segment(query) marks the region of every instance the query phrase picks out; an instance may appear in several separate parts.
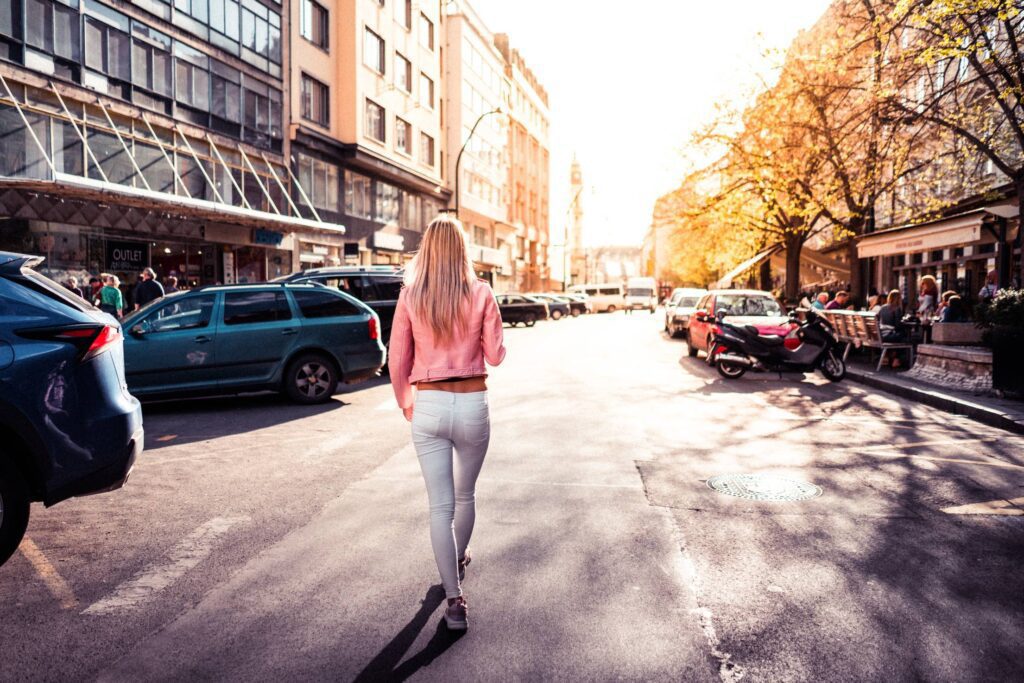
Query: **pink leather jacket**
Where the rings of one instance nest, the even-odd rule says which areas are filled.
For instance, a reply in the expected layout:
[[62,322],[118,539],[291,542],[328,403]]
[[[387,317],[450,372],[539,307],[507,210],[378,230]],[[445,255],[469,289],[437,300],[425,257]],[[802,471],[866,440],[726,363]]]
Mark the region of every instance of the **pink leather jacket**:
[[406,302],[404,288],[400,293],[393,321],[389,345],[389,372],[397,402],[403,410],[413,406],[413,383],[421,381],[434,381],[454,377],[487,376],[484,361],[495,367],[503,361],[506,351],[503,342],[502,319],[492,290],[484,281],[476,281],[473,286],[467,312],[467,331],[445,346],[436,345],[428,325],[416,319]]

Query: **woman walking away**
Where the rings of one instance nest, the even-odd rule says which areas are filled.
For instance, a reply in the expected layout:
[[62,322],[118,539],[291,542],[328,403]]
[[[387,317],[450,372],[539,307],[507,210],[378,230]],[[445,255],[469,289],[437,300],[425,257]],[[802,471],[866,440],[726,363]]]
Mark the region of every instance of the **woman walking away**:
[[394,316],[389,353],[390,376],[397,401],[411,427],[413,441],[425,481],[429,502],[431,543],[448,602],[444,618],[450,630],[467,629],[467,604],[460,585],[471,558],[468,545],[475,521],[475,486],[488,446],[490,432],[485,362],[496,367],[505,357],[502,322],[491,287],[476,279],[463,228],[457,219],[444,215],[435,218],[424,232],[420,250],[409,265]]

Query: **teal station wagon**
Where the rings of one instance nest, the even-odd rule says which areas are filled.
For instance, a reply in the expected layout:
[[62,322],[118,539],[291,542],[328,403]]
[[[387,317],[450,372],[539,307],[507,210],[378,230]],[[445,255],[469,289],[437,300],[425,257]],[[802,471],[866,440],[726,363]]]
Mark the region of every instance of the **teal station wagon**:
[[338,382],[353,383],[378,375],[385,361],[378,316],[367,305],[340,291],[315,284],[262,283],[250,285],[218,285],[172,294],[156,301],[123,319],[126,376],[130,392],[140,398],[233,393],[268,389],[282,391],[299,403],[325,402],[335,393]]

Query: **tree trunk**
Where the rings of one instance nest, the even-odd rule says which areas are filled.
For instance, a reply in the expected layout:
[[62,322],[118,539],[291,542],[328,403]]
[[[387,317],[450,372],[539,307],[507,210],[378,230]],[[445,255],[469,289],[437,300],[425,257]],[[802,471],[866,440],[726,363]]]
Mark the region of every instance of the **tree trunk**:
[[[1016,246],[1020,247],[1024,246],[1024,174],[1022,174],[1015,180],[1015,187],[1017,195],[1018,211],[1018,224],[1016,242]],[[1022,250],[1019,266],[1019,270],[1016,276],[1018,287],[1024,288],[1024,250]],[[1007,240],[1006,248],[1010,249],[1012,254],[1012,244]],[[1012,272],[1012,255],[1010,255],[1011,265],[1010,269]]]
[[856,237],[862,234],[864,223],[862,219],[855,219],[849,224],[848,229],[851,234],[847,246],[847,258],[850,270],[849,289],[852,304],[859,305],[867,300],[867,284],[863,275],[863,265],[858,256]]
[[772,286],[771,271],[771,257],[767,258],[761,263],[759,271],[759,281],[760,289],[764,291],[771,291]]
[[792,306],[798,304],[800,289],[800,257],[804,238],[796,236],[787,236],[785,240],[786,260],[785,291],[785,298],[787,306]]

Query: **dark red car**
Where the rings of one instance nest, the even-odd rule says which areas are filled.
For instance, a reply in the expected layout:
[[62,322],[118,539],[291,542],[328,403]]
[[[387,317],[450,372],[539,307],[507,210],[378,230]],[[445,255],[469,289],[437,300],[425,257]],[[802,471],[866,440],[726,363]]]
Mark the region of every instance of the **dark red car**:
[[752,325],[758,328],[762,334],[774,334],[785,336],[790,330],[787,314],[772,295],[768,292],[757,290],[730,290],[711,290],[698,302],[696,310],[690,320],[687,334],[688,356],[695,357],[699,351],[708,352],[715,334],[717,317],[720,312],[724,312],[729,323],[744,325]]

